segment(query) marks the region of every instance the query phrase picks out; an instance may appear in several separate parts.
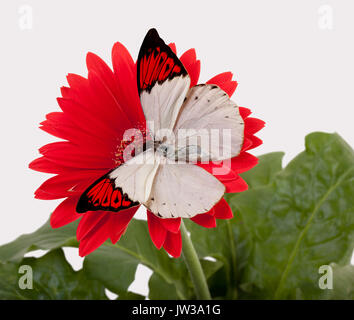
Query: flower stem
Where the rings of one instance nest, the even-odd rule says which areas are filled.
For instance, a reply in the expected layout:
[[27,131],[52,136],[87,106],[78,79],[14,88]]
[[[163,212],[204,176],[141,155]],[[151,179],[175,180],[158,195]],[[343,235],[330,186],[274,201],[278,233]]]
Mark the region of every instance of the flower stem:
[[197,299],[202,300],[211,300],[211,296],[209,290],[204,273],[201,266],[200,262],[190,237],[188,235],[187,230],[182,220],[180,229],[182,237],[183,245],[182,254],[188,270],[189,270],[190,275],[195,291]]

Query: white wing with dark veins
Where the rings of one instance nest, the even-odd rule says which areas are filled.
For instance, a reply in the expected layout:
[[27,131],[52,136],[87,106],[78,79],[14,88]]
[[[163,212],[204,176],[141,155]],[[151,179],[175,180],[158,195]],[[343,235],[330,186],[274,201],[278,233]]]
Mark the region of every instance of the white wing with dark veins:
[[244,134],[244,123],[239,111],[238,107],[229,97],[226,93],[217,86],[207,84],[203,84],[192,87],[189,91],[176,122],[174,129],[178,144],[177,151],[181,157],[187,149],[192,157],[194,152],[198,152],[198,160],[205,161],[209,160],[214,161],[232,158],[236,156],[240,153],[242,146]]

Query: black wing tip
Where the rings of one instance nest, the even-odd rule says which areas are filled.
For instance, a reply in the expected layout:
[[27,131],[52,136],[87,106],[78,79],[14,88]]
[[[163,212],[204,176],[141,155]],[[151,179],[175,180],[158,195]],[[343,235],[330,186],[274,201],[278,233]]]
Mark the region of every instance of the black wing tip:
[[149,36],[155,36],[153,37],[158,36],[156,37],[160,38],[157,30],[155,29],[157,28],[150,28],[147,33],[146,36],[146,37]]
[[87,197],[86,199],[85,194],[83,194],[79,199],[79,200],[76,206],[76,212],[79,214],[85,213],[85,212],[89,211],[86,206],[85,204],[87,203]]
[[149,93],[153,85],[151,85],[147,88],[141,89],[140,86],[140,62],[142,58],[145,54],[148,54],[156,47],[164,48],[163,49],[168,55],[174,59],[175,63],[181,68],[180,75],[186,76],[188,73],[182,62],[181,62],[177,56],[173,51],[165,42],[159,35],[155,28],[150,28],[147,33],[143,41],[139,51],[137,62],[137,80],[138,90],[139,96],[143,90],[147,90]]
[[142,45],[142,47],[143,49],[156,46],[157,45],[161,45],[161,44],[165,45],[165,43],[161,37],[160,38],[159,34],[155,28],[150,28],[144,38]]

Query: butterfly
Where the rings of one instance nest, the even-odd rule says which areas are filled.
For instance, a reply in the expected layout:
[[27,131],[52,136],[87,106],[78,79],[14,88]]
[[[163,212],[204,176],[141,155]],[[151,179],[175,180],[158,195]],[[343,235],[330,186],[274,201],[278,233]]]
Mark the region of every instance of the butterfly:
[[[76,208],[78,213],[101,210],[117,212],[142,204],[153,213],[162,218],[190,218],[198,214],[207,212],[224,196],[225,186],[216,178],[194,162],[220,161],[236,156],[240,153],[244,136],[244,123],[237,106],[222,89],[215,85],[203,84],[190,87],[190,78],[182,63],[171,49],[160,37],[156,29],[150,29],[143,40],[137,60],[137,80],[138,92],[148,128],[153,142],[145,145],[142,151],[137,153],[118,167],[112,170],[96,181],[81,195]],[[222,130],[227,130],[229,139],[221,139],[219,135],[211,134]]]

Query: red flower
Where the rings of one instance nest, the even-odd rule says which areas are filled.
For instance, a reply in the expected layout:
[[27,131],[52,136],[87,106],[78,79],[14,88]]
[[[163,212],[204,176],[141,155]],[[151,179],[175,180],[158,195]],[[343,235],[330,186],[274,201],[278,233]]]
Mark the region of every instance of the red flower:
[[[82,193],[97,179],[123,162],[122,153],[126,145],[122,140],[123,133],[130,128],[145,129],[145,118],[141,107],[137,89],[136,72],[136,64],[125,47],[117,42],[113,47],[112,54],[113,72],[106,63],[93,53],[88,53],[86,60],[88,71],[88,78],[73,74],[67,76],[69,86],[61,88],[62,97],[57,99],[62,111],[49,113],[40,128],[50,134],[64,140],[48,144],[39,149],[41,156],[29,165],[31,169],[56,175],[43,183],[34,194],[36,198],[45,200],[58,199],[65,199],[52,213],[50,222],[53,228],[58,228],[81,218],[77,231],[77,238],[80,242],[79,253],[82,257],[92,252],[108,239],[115,244],[120,238],[139,207],[135,207],[117,213],[104,211],[88,212],[81,214],[76,213],[76,205]],[[242,152],[230,162],[231,172],[224,176],[216,176],[226,187],[226,192],[240,192],[247,189],[247,184],[238,174],[250,169],[257,164],[257,158],[246,151],[261,145],[262,141],[253,135],[264,126],[264,122],[258,119],[249,117],[251,111],[240,106],[240,112],[245,124],[245,135]],[[175,258],[180,256],[182,245],[180,229],[181,218],[162,219],[147,211],[148,226],[152,241],[158,249],[162,247]],[[190,219],[203,227],[212,228],[216,226],[216,219],[229,219],[233,217],[232,211],[226,201],[223,199],[208,212],[196,216]],[[180,59],[190,76],[192,86],[197,84],[200,71],[200,63],[193,48],[183,54]],[[214,77],[206,83],[217,85],[231,97],[237,86],[237,82],[232,79],[232,72],[225,72]],[[198,164],[211,173],[216,164]],[[175,44],[170,44],[171,49],[176,52]]]

